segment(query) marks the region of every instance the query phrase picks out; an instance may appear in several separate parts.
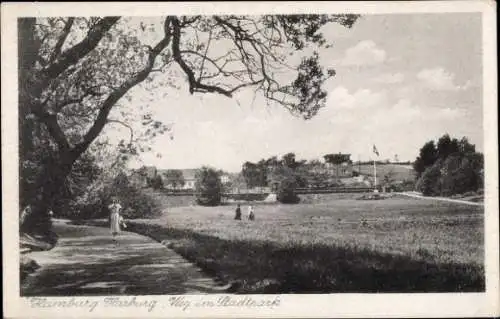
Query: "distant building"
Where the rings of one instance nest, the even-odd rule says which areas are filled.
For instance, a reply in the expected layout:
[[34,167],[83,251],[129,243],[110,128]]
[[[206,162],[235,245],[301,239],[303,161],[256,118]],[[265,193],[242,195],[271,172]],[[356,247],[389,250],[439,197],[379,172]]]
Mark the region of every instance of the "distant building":
[[[184,185],[179,187],[177,187],[177,189],[184,190],[191,190],[195,188],[196,177],[196,173],[198,169],[178,169],[182,172],[184,181]],[[167,171],[170,169],[160,169],[159,168],[158,173],[162,178],[164,182],[165,187],[167,187]]]
[[222,174],[220,178],[221,178],[222,185],[223,184],[227,184],[230,180],[230,176],[227,174]]
[[[165,186],[168,188],[167,183],[167,172],[171,169],[158,169],[153,166],[143,166],[142,168],[133,170],[130,176],[131,182],[141,187],[148,187],[147,181],[160,175],[162,179]],[[191,190],[195,188],[196,177],[196,173],[199,169],[178,169],[182,172],[184,183],[182,186],[176,187],[176,189],[181,190]],[[223,173],[220,176],[222,184],[226,184],[230,182],[231,179],[229,174]]]

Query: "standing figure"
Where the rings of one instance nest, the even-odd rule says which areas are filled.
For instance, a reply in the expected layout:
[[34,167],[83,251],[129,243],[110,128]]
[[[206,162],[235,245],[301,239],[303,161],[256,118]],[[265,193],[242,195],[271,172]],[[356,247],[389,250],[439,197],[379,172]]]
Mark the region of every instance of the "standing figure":
[[255,215],[253,209],[254,208],[250,205],[248,208],[248,219],[253,221],[255,219]]
[[241,211],[240,204],[238,204],[236,209],[235,212],[235,218],[233,219],[237,220],[241,220]]
[[110,227],[111,233],[113,237],[113,242],[116,244],[114,245],[118,244],[116,237],[119,234],[120,230],[120,226],[122,226],[122,224],[125,229],[126,227],[123,217],[120,214],[122,207],[116,198],[113,198],[112,203],[108,207],[110,211]]

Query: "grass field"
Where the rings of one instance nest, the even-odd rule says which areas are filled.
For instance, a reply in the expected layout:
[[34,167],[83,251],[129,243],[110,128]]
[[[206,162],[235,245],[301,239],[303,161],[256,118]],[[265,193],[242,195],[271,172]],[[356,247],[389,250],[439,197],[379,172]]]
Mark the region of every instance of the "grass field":
[[[395,180],[414,180],[415,174],[412,168],[408,165],[386,164],[377,164],[376,169],[377,167],[377,177],[382,178],[390,172],[394,175],[391,177]],[[373,164],[362,164],[358,166],[355,162],[353,165],[353,170],[357,171],[363,175],[373,176],[374,172]]]
[[139,220],[131,223],[131,229],[159,240],[167,240],[172,248],[224,282],[235,282],[235,291],[245,293],[370,292],[474,291],[484,291],[483,208],[450,203],[401,198],[393,198],[377,201],[360,201],[342,195],[330,197],[330,202],[325,198],[315,204],[281,205],[255,205],[256,218],[254,222],[233,220],[233,206],[208,207],[179,207],[167,208],[163,216],[155,220]]

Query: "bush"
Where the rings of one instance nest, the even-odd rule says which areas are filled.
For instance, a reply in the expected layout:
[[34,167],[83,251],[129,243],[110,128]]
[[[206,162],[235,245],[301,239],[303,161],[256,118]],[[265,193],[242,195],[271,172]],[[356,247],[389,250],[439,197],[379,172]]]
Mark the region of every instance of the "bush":
[[278,188],[277,196],[277,200],[282,203],[287,204],[295,204],[301,201],[299,197],[296,193],[297,184],[296,180],[292,177],[290,177],[282,180]]
[[164,185],[162,177],[160,175],[156,175],[156,176],[152,178],[147,180],[147,182],[148,186],[153,188],[154,189],[163,189],[164,187]]
[[481,174],[482,164],[482,159],[480,154],[470,154],[463,155],[457,154],[448,156],[446,159],[437,161],[434,165],[426,169],[417,182],[417,189],[425,195],[436,195],[449,196],[457,194],[463,194],[469,192],[474,192],[483,187],[483,182]]
[[161,213],[160,205],[153,198],[131,185],[126,175],[121,173],[113,180],[111,184],[105,185],[98,185],[93,189],[88,191],[83,195],[70,202],[67,212],[66,217],[73,219],[82,219],[107,218],[109,214],[108,206],[111,202],[111,198],[116,197],[119,201],[123,208],[123,217],[127,219],[140,218],[153,218],[159,216]]
[[481,174],[482,164],[482,160],[478,155],[472,154],[468,154],[460,157],[458,156],[451,156],[447,158],[443,165],[446,173],[443,177],[443,195],[458,194],[463,194],[469,192],[474,192],[483,186],[483,182]]
[[220,205],[222,196],[222,184],[218,173],[215,169],[204,167],[196,173],[195,192],[196,200],[197,204],[204,206],[216,206]]
[[426,196],[439,195],[440,193],[440,178],[441,176],[439,164],[437,163],[430,167],[429,167],[423,172],[416,185],[416,189]]

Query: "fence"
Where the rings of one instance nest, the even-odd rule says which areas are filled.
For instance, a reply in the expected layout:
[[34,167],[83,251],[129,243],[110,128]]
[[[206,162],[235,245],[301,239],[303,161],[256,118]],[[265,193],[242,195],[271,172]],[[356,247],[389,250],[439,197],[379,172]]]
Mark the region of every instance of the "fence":
[[[373,191],[373,187],[332,187],[330,188],[297,188],[296,191],[297,194],[318,194],[341,193],[364,193]],[[222,197],[239,198],[243,198],[252,197],[260,198],[269,194],[269,191],[265,191],[261,192],[253,192],[223,193]],[[194,196],[195,194],[193,190],[172,191],[168,190],[163,190],[162,194],[169,196]]]
[[174,190],[176,191],[171,190],[167,190],[163,189],[165,190],[161,190],[161,192],[163,195],[174,196],[194,196],[195,193],[194,190]]
[[309,188],[297,188],[296,191],[297,194],[319,194],[340,193],[358,193],[373,192],[373,187],[334,187],[330,188],[323,188],[319,189]]

